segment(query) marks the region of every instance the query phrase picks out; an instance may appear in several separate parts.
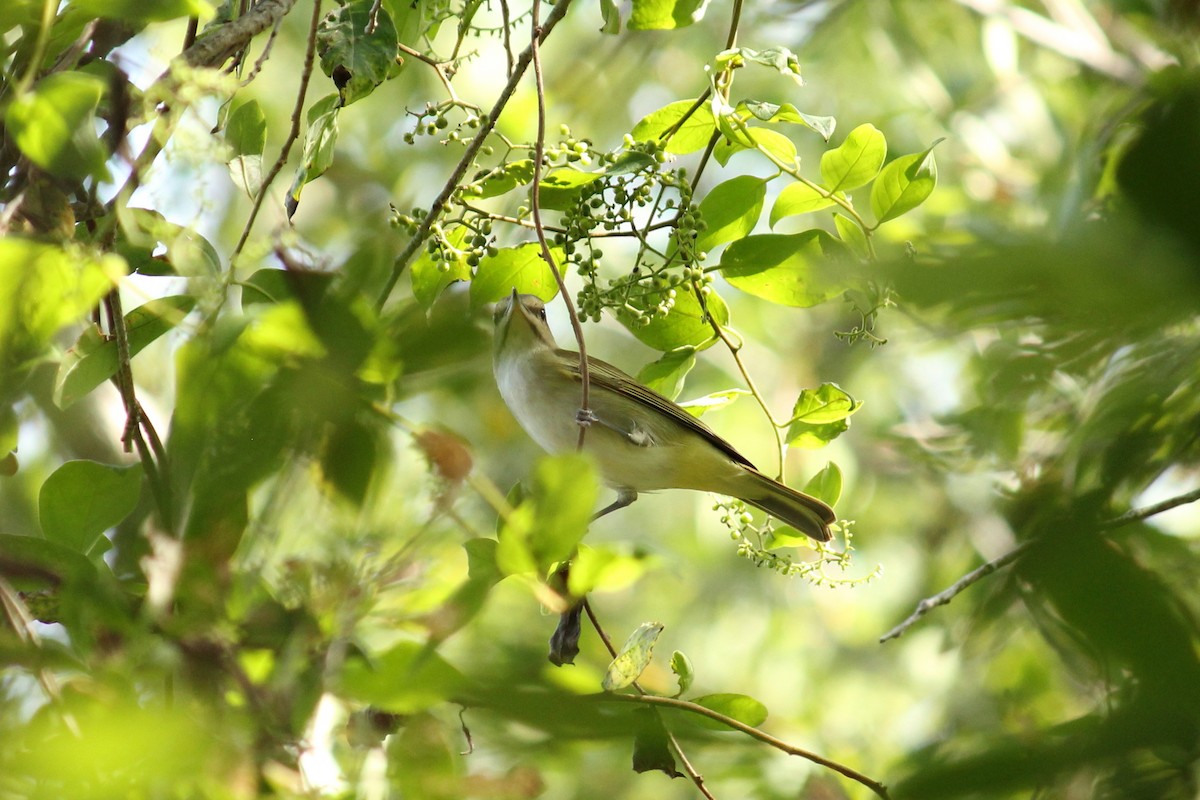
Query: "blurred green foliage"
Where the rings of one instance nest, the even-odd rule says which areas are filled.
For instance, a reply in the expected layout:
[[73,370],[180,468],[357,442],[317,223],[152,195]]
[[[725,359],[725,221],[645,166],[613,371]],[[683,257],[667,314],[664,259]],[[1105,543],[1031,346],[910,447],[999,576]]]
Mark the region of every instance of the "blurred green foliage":
[[[656,0],[539,8],[547,130],[539,169],[529,5],[476,2],[161,4],[14,1],[0,8],[0,778],[0,797],[696,797],[701,783],[717,798],[1194,798],[1200,778],[1200,652],[1196,492],[1200,477],[1200,244],[1196,224],[1200,99],[1192,8],[1185,3],[825,2],[726,5]],[[552,255],[584,322],[588,349],[687,404],[759,464],[839,506],[839,548],[823,551],[731,504],[680,491],[647,498],[585,529],[606,494],[581,456],[542,457],[514,425],[490,380],[487,305],[516,288],[551,298],[557,286],[532,229],[536,182]],[[621,655],[586,627],[575,666],[551,667],[544,652],[553,619],[584,595]],[[1005,553],[1005,564],[879,644],[918,604]],[[609,698],[634,682],[672,707]],[[703,713],[704,708],[777,737],[756,741]],[[797,746],[842,768],[786,754]]]

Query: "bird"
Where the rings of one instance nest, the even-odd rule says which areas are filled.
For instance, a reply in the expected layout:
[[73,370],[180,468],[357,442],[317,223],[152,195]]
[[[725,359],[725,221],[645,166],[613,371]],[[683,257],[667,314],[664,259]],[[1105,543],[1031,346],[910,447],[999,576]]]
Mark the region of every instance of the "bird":
[[587,410],[581,410],[581,374],[579,353],[558,348],[547,321],[545,304],[536,296],[515,291],[495,305],[493,368],[500,395],[520,425],[539,446],[550,453],[573,451],[578,446],[581,422],[587,427],[582,448],[592,456],[605,483],[617,491],[617,500],[594,515],[594,519],[633,503],[639,493],[670,489],[689,489],[734,497],[771,515],[817,541],[829,541],[836,514],[827,504],[765,475],[731,445],[686,410],[607,362],[588,356],[589,397]]

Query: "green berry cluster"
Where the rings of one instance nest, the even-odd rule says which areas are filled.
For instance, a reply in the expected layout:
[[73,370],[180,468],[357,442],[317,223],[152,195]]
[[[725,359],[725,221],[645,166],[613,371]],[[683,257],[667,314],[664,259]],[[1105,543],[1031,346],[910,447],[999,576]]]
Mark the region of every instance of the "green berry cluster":
[[[415,143],[416,137],[421,135],[444,136],[443,143],[458,142],[471,137],[473,131],[477,129],[485,122],[487,117],[477,108],[458,102],[449,100],[439,103],[427,102],[423,109],[416,112],[409,110],[408,115],[415,118],[414,129],[404,134],[404,141],[411,145]],[[451,122],[450,115],[456,112],[463,112],[463,119],[456,123]]]
[[[662,168],[667,156],[656,142],[635,142],[628,136],[625,149],[599,157],[603,166],[611,171],[581,187],[577,201],[562,215],[563,230],[555,236],[555,244],[563,249],[567,262],[585,281],[576,299],[583,317],[598,321],[604,308],[616,309],[629,324],[645,326],[671,312],[680,291],[692,291],[693,286],[708,294],[712,279],[701,266],[707,255],[694,247],[697,236],[706,226],[692,200],[691,188],[685,169]],[[595,243],[598,237],[624,234],[637,235],[643,244],[635,264],[626,272],[614,278],[600,277],[601,252]],[[650,245],[647,233],[659,228],[669,228],[671,245],[660,252]]]
[[738,556],[750,560],[756,567],[763,567],[786,577],[799,576],[816,585],[833,586],[854,585],[872,580],[880,574],[880,567],[876,567],[863,577],[847,577],[844,573],[851,566],[852,540],[852,521],[840,520],[836,529],[846,543],[843,551],[835,551],[824,544],[805,539],[805,543],[815,554],[815,558],[796,560],[770,548],[773,541],[773,524],[771,520],[760,526],[755,524],[753,516],[742,501],[733,499],[716,500],[713,509],[722,512],[720,521],[729,531],[731,540],[735,543]]
[[[455,263],[464,263],[473,268],[478,266],[484,256],[494,256],[498,253],[493,232],[493,223],[490,219],[480,218],[468,220],[464,219],[449,221],[445,225],[435,222],[430,226],[428,239],[425,245],[426,252],[440,271],[448,272]],[[390,222],[393,227],[403,228],[411,235],[416,235],[428,212],[421,208],[413,208],[410,213],[402,213],[393,206]]]

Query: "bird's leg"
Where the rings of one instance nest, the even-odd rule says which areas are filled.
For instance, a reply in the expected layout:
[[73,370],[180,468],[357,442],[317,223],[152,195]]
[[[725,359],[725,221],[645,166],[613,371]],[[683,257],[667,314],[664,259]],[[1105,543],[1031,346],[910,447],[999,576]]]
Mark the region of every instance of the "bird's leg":
[[618,489],[617,498],[610,504],[594,514],[592,518],[592,522],[612,512],[631,505],[637,498],[638,494],[637,492],[626,488]]

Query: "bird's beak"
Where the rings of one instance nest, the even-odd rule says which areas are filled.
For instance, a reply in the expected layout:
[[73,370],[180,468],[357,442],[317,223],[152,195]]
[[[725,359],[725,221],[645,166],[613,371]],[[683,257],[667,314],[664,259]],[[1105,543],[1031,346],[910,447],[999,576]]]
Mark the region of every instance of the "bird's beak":
[[497,302],[493,312],[493,324],[497,330],[506,326],[510,320],[514,309],[520,305],[519,295],[515,287],[509,297],[501,299]]

